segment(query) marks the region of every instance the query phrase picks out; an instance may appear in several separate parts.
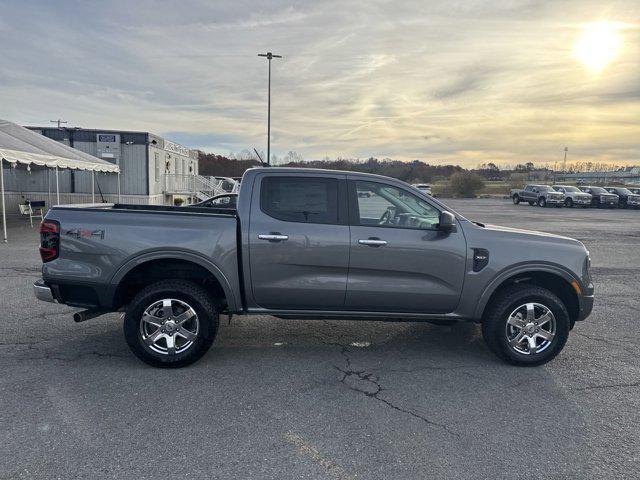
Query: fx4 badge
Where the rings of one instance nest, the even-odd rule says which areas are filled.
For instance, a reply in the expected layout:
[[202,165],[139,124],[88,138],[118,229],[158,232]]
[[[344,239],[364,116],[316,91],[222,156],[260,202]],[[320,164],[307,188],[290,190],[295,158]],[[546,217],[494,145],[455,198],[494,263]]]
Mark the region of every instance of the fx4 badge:
[[105,231],[101,229],[94,230],[82,229],[70,229],[65,232],[66,235],[73,236],[77,238],[84,238],[97,237],[104,240]]

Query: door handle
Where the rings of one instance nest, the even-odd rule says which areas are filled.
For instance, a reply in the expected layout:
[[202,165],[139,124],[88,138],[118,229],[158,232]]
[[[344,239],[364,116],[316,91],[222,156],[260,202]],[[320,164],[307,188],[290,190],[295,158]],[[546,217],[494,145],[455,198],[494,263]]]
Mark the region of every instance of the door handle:
[[274,234],[259,234],[257,239],[264,240],[275,242],[285,241],[289,239],[288,235],[277,234],[273,233]]
[[377,247],[383,246],[387,245],[388,242],[385,240],[371,238],[369,239],[359,239],[358,242],[359,244],[368,246]]

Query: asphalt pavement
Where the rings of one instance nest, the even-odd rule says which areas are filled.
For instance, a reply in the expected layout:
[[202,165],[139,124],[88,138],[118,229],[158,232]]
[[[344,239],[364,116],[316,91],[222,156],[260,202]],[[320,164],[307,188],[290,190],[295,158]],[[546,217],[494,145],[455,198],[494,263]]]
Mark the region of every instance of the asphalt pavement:
[[486,199],[446,201],[450,206],[472,220],[561,234],[581,240],[592,253],[596,300],[593,314],[574,328],[563,352],[552,362],[539,368],[518,368],[502,363],[486,349],[477,326],[468,323],[445,327],[414,323],[290,321],[266,317],[235,317],[230,325],[224,316],[218,338],[206,356],[193,366],[178,370],[156,370],[138,361],[125,346],[119,314],[111,314],[79,324],[72,322],[70,307],[35,301],[30,287],[40,271],[36,229],[12,224],[9,245],[0,245],[0,369],[0,478],[265,479],[584,478],[639,478],[640,469],[640,363],[635,335],[640,321],[640,211],[553,209],[513,205],[507,200]]

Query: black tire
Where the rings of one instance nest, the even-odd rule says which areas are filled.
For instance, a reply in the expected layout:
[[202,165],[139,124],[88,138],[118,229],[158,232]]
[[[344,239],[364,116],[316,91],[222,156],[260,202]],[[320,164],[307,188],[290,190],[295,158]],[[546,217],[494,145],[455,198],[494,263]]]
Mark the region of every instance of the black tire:
[[528,203],[530,206],[534,206],[535,204],[535,202],[533,201],[528,201]]
[[520,199],[518,194],[514,194],[512,198],[514,204],[517,205],[520,203]]
[[[487,308],[483,319],[482,328],[483,337],[490,350],[500,358],[514,365],[521,366],[537,366],[548,362],[557,356],[563,348],[567,341],[571,323],[567,309],[561,300],[554,294],[548,290],[541,287],[530,285],[514,285],[504,289]],[[555,318],[555,334],[549,345],[540,352],[531,354],[521,353],[510,346],[507,336],[507,321],[511,313],[520,306],[529,303],[535,303],[543,305],[550,310]]]
[[547,207],[546,206],[546,199],[544,197],[540,197],[538,200],[537,205],[543,208]]
[[572,208],[574,204],[573,205],[573,200],[571,198],[567,198],[564,203],[565,207]]
[[[215,307],[208,293],[200,286],[192,282],[177,279],[160,281],[146,287],[137,294],[127,307],[124,319],[124,332],[126,341],[132,351],[139,359],[152,366],[164,368],[179,368],[195,362],[205,354],[213,343],[218,329],[219,317]],[[174,353],[158,353],[145,344],[143,340],[141,322],[143,314],[148,307],[164,299],[171,299],[188,304],[195,312],[198,324],[196,337],[185,351]],[[176,335],[174,342],[178,342],[178,331]]]

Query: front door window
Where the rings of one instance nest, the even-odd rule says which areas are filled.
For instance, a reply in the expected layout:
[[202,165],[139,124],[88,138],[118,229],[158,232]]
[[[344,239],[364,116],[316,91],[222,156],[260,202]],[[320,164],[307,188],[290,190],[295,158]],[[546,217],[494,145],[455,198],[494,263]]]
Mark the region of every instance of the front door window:
[[439,211],[427,202],[412,194],[399,188],[381,183],[362,181],[357,181],[356,186],[358,206],[356,224],[363,226],[376,226],[396,228],[409,228],[427,230],[435,230],[439,222]]

